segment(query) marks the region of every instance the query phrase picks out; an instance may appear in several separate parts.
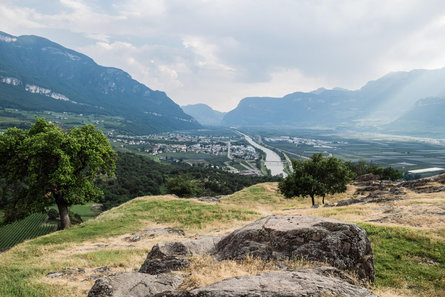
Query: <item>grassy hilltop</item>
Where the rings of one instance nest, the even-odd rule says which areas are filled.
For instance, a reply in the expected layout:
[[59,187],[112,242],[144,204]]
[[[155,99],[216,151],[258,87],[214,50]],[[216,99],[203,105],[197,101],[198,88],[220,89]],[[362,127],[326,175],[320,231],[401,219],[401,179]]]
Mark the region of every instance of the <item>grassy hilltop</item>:
[[[445,208],[445,193],[418,194],[407,191],[408,199],[382,204],[357,204],[343,207],[327,208],[310,208],[310,199],[285,200],[277,191],[277,183],[266,183],[253,186],[223,198],[221,203],[202,202],[195,199],[180,199],[169,195],[139,197],[110,210],[87,222],[64,231],[60,231],[25,242],[0,255],[0,296],[84,296],[93,283],[97,268],[108,266],[111,273],[138,270],[153,245],[161,241],[184,240],[179,234],[161,234],[133,242],[127,239],[142,234],[145,229],[165,227],[182,228],[190,239],[200,235],[224,235],[252,221],[269,214],[303,214],[319,216],[357,223],[367,231],[373,246],[376,270],[376,282],[374,290],[382,296],[441,296],[445,290],[445,221],[440,213]],[[242,262],[225,261],[217,265],[207,258],[192,259],[192,269],[188,281],[189,285],[201,285],[235,275],[254,274],[274,267],[252,259]],[[47,278],[48,273],[62,270],[70,267],[84,268],[85,273],[75,273],[58,278]],[[351,185],[346,193],[336,195],[327,199],[330,203],[353,196],[356,188]],[[384,224],[370,221],[387,216],[388,208],[395,209],[400,216],[396,215]]]

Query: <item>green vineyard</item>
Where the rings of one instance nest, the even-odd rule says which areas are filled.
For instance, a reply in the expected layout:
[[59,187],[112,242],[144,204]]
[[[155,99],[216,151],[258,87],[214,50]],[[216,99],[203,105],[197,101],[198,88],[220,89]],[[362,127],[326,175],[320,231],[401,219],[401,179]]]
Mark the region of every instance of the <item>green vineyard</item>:
[[0,227],[0,249],[9,248],[28,239],[30,239],[47,234],[53,232],[57,230],[57,223],[47,222],[47,215],[42,213],[38,214],[33,214],[20,221],[19,221]]

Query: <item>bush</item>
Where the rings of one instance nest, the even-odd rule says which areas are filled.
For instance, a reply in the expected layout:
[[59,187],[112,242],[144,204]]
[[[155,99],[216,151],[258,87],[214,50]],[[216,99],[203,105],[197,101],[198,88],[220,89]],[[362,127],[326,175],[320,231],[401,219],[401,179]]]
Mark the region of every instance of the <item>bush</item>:
[[59,215],[59,213],[56,209],[52,208],[47,212],[47,213],[49,220],[53,220],[53,221],[58,219]]
[[71,211],[69,211],[69,216],[72,224],[74,225],[82,223],[83,221],[80,215]]
[[174,177],[167,180],[166,185],[167,188],[169,193],[174,194],[180,197],[190,197],[199,196],[200,192],[201,186],[199,181],[188,178],[188,176],[184,175],[179,175],[178,177]]

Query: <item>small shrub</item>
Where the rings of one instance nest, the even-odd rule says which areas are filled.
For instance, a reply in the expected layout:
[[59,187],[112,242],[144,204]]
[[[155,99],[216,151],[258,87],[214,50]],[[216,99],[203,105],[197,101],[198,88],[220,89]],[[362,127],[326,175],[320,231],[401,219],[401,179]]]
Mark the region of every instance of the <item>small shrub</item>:
[[48,219],[53,221],[58,219],[59,215],[58,211],[56,209],[52,208],[47,212],[48,218]]

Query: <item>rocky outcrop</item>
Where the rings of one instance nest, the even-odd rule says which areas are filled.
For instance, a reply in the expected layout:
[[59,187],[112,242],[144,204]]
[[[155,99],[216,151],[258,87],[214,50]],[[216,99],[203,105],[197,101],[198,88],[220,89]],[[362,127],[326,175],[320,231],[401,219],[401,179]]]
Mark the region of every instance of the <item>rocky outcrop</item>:
[[376,295],[364,288],[358,287],[343,279],[332,276],[332,268],[320,268],[318,269],[309,269],[297,271],[271,271],[252,276],[236,277],[227,279],[210,285],[205,287],[200,287],[190,291],[166,292],[156,295],[156,297],[226,297],[246,296],[259,297],[304,297],[308,296],[319,297],[332,296],[355,297],[376,297]]
[[[346,296],[375,297],[373,293],[357,284],[374,280],[373,256],[369,240],[365,231],[356,225],[323,218],[297,215],[293,216],[270,216],[259,220],[235,231],[222,239],[218,237],[205,237],[190,241],[160,243],[154,246],[138,272],[118,274],[97,279],[87,297],[137,297],[141,296],[174,297],[215,297],[232,296],[259,297],[273,296],[277,297],[308,296]],[[199,287],[189,291],[179,290],[185,279],[181,270],[189,265],[189,255],[211,255],[220,260],[230,259],[235,260],[244,259],[248,256],[258,257],[267,260],[303,259],[329,263],[338,268],[328,267],[319,267],[314,269],[292,270],[285,265],[276,265],[277,269],[283,270],[265,272],[258,275],[229,278],[204,287]],[[359,283],[347,277],[338,269],[351,271],[358,276]],[[177,270],[175,273],[164,273]]]
[[211,253],[220,239],[220,237],[204,237],[193,241],[171,242],[160,243],[154,246],[147,256],[146,260],[140,268],[139,272],[151,274],[158,274],[181,269],[189,265],[189,260],[185,257],[193,255],[202,255]]
[[434,182],[442,184],[445,184],[445,173],[441,173],[441,174],[425,178],[423,178],[415,180],[403,182],[399,184],[401,186],[409,189],[419,193],[430,193],[441,192],[445,191],[445,187],[439,186],[427,186],[429,183]]
[[375,181],[380,180],[380,176],[370,173],[368,174],[361,175],[357,177],[356,177],[355,181],[358,182]]
[[183,276],[176,274],[169,274],[151,275],[135,272],[130,273],[123,273],[108,277],[102,278],[97,280],[89,292],[87,297],[140,297],[153,296],[159,293],[176,290],[182,283],[184,279]]
[[359,278],[373,282],[375,274],[373,260],[373,255],[370,242],[365,231],[356,225],[324,218],[297,215],[293,216],[271,216],[261,219],[235,231],[218,242],[213,256],[220,260],[227,259],[243,259],[249,256],[258,257],[266,260],[305,259],[315,261],[327,262],[340,269],[354,272]]
[[374,197],[371,195],[366,197],[360,198],[354,198],[343,200],[341,200],[336,203],[327,205],[328,204],[323,205],[326,207],[334,207],[347,206],[349,205],[363,203],[361,204],[372,203],[381,203],[406,199],[403,197]]

